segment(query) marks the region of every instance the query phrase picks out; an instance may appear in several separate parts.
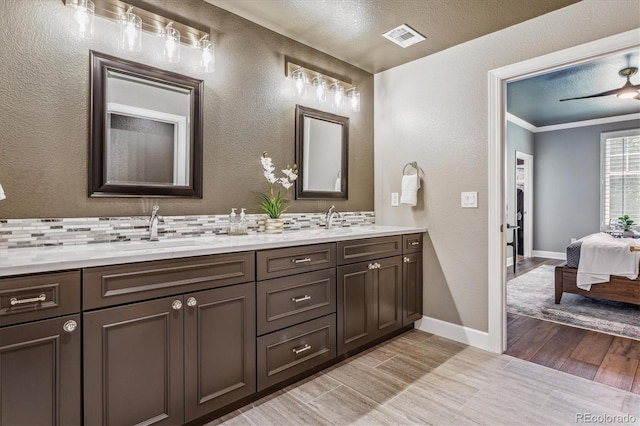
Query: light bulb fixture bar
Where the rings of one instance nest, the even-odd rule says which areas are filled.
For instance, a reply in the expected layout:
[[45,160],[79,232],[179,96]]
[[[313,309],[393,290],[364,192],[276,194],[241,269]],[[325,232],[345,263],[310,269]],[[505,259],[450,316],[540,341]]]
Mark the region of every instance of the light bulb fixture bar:
[[[151,4],[136,0],[132,0],[125,2],[118,0],[91,0],[95,7],[94,15],[102,17],[114,21],[118,21],[129,9],[142,19],[142,30],[157,35],[163,35],[168,25],[178,31],[180,35],[180,42],[192,46],[198,46],[198,41],[205,37],[209,37],[211,33],[209,29],[197,23],[189,21],[182,17],[176,16],[169,12],[162,10]],[[63,0],[64,4],[68,6],[77,4],[79,0]]]
[[340,110],[347,106],[351,111],[356,112],[360,111],[360,93],[350,80],[338,75],[297,63],[287,58],[286,61],[285,74],[294,81],[294,90],[297,96],[301,98],[305,96],[308,85],[313,94],[313,96],[318,104],[325,104],[328,99],[336,110]]
[[310,68],[308,65],[304,66],[287,59],[285,73],[287,77],[292,78],[293,74],[301,72],[305,74],[310,84],[315,77],[319,76],[322,77],[328,86],[332,85],[334,82],[342,86],[345,92],[354,88],[355,88],[351,81],[344,77],[322,70]]

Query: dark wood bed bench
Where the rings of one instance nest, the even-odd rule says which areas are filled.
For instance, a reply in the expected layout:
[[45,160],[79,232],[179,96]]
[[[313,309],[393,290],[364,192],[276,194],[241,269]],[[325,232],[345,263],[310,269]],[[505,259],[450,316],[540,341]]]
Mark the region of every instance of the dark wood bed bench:
[[609,282],[592,285],[591,290],[587,291],[581,289],[577,287],[577,268],[570,268],[566,266],[557,266],[555,269],[555,303],[559,304],[563,293],[565,292],[606,299],[614,301],[625,302],[640,305],[640,278],[633,280],[623,277],[612,275]]

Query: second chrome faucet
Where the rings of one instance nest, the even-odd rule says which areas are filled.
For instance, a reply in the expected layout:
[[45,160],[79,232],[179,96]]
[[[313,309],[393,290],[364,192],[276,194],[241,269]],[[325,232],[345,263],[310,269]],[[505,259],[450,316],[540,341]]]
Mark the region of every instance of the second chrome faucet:
[[325,225],[326,229],[331,229],[333,225],[333,220],[336,216],[341,218],[342,214],[338,212],[334,212],[333,210],[335,207],[333,204],[329,209],[326,214]]

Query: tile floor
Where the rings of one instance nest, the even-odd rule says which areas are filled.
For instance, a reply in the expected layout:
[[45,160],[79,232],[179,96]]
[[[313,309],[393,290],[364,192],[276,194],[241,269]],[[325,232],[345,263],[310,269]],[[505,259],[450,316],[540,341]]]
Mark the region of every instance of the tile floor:
[[509,356],[494,354],[416,330],[412,330],[306,379],[233,412],[207,425],[378,425],[518,425],[640,424],[640,395],[628,392]]

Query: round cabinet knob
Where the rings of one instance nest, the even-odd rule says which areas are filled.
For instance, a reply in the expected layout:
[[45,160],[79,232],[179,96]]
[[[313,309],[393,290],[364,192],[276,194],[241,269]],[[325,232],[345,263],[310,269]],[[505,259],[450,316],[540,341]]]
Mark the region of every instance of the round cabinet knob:
[[403,260],[404,263],[408,263],[410,262],[410,258],[408,257],[404,257]]
[[380,264],[376,262],[374,265],[376,269],[378,269],[382,266]]
[[369,264],[368,267],[368,269],[373,270],[371,269],[375,269],[375,264]]
[[195,297],[189,297],[186,302],[187,306],[192,307],[196,306],[197,305],[197,301]]
[[172,309],[176,310],[180,310],[182,307],[182,302],[179,300],[174,300],[172,303]]
[[64,331],[70,333],[76,330],[78,326],[77,322],[74,320],[69,320],[64,323],[63,328]]

